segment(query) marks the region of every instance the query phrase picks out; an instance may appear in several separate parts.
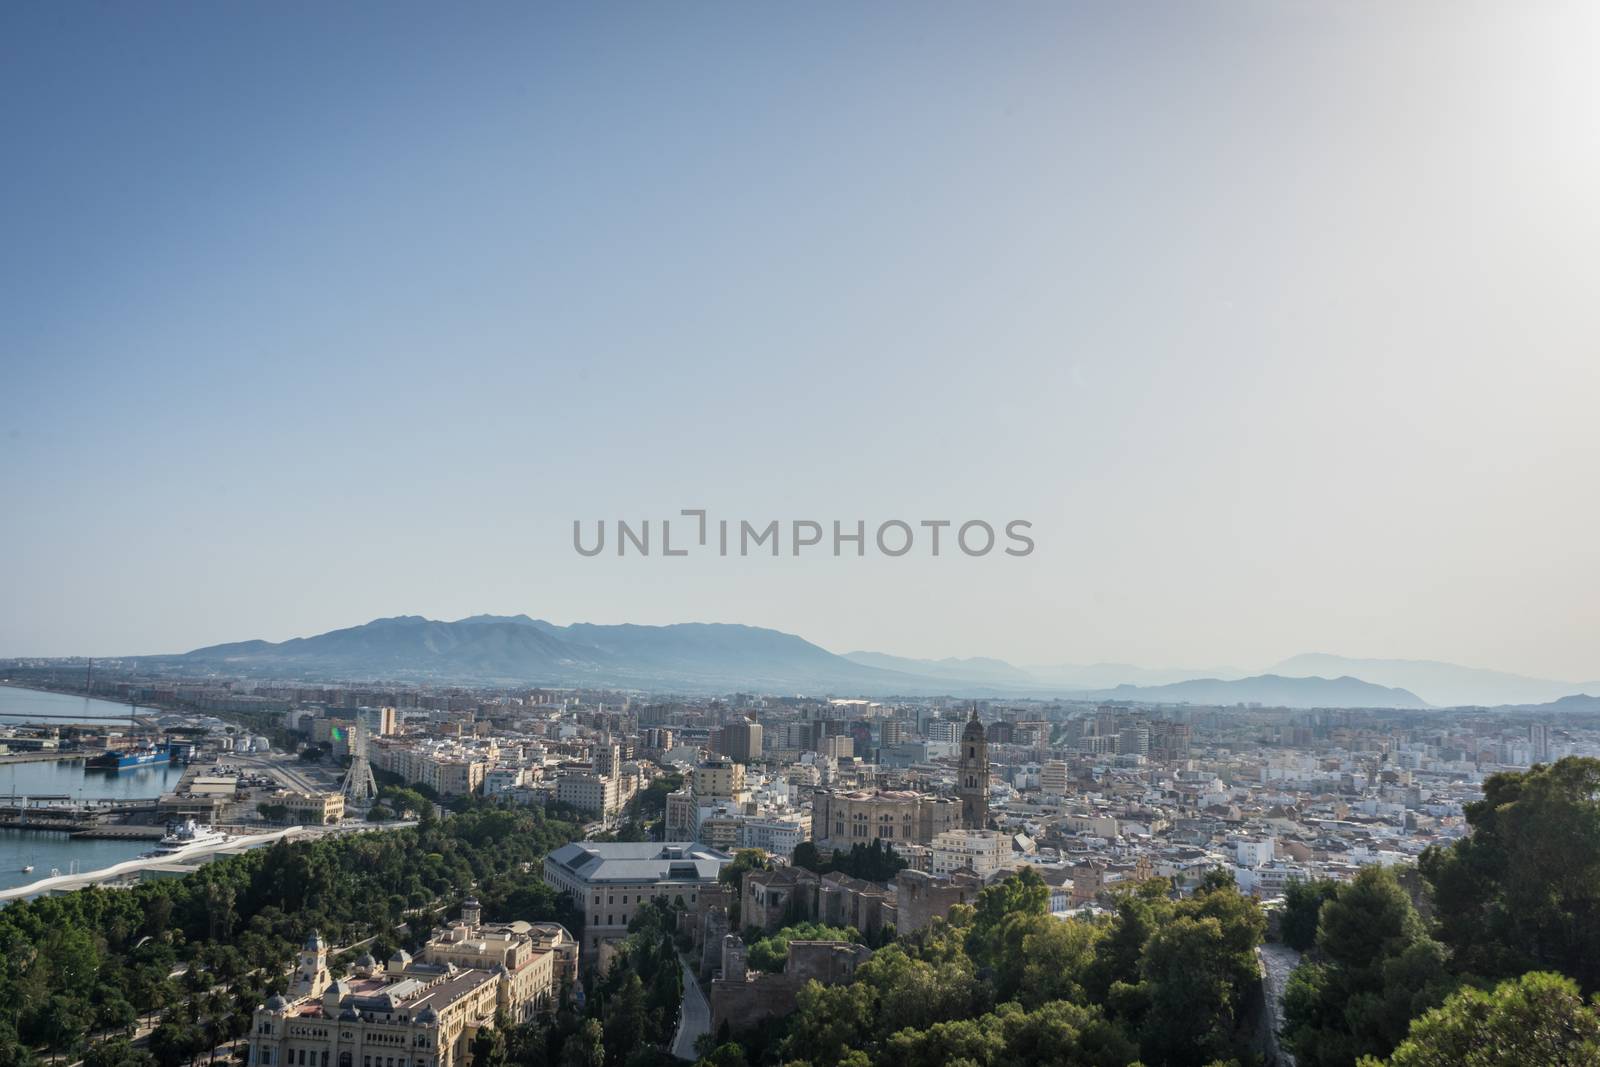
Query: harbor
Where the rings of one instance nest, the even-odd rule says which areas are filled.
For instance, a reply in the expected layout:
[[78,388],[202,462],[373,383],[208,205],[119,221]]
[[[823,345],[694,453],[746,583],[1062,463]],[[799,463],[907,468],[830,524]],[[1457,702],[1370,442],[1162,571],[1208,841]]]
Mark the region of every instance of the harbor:
[[[90,770],[86,753],[46,750],[0,753],[0,891],[31,883],[54,870],[73,876],[137,859],[166,831],[154,818],[158,798],[179,785],[185,769],[165,761],[122,769]],[[34,722],[60,728],[77,722],[103,730],[111,721],[129,722],[130,706],[114,702],[0,685],[0,724],[11,726]]]

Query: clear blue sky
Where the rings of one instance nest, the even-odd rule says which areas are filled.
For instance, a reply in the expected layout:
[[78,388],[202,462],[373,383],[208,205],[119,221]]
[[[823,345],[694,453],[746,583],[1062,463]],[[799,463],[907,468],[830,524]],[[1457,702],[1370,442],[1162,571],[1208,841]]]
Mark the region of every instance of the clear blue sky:
[[[174,651],[222,640],[301,635],[386,615],[525,611],[557,621],[741,621],[792,630],[838,651],[1255,667],[1304,650],[1440,658],[1579,679],[1600,676],[1600,212],[1600,88],[1595,4],[1336,3],[903,5],[67,4],[0,6],[0,548],[5,566],[0,655]],[[730,517],[1031,519],[1039,548],[1026,560],[585,560],[570,550],[571,520],[655,517],[698,505]]]

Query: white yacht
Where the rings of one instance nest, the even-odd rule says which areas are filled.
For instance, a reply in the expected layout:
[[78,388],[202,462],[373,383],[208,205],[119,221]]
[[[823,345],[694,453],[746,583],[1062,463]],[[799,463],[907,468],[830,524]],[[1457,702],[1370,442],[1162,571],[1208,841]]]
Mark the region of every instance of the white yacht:
[[198,824],[192,818],[168,827],[168,831],[150,855],[155,856],[169,855],[198,845],[221,844],[230,840],[230,835],[218,830],[207,824]]

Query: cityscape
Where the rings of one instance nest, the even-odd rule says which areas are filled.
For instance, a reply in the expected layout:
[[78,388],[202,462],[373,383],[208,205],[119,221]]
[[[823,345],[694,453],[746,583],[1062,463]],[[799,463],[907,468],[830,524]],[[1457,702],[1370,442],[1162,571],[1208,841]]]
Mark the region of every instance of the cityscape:
[[[159,794],[133,800],[11,794],[2,813],[11,832],[79,843],[120,838],[154,847],[101,869],[27,868],[3,897],[39,903],[88,892],[143,893],[218,868],[289,862],[297,849],[352,849],[369,836],[399,839],[478,819],[524,837],[528,858],[485,885],[474,862],[432,892],[418,890],[339,923],[343,944],[318,927],[279,942],[282,964],[257,968],[244,988],[257,998],[179,1024],[184,1012],[133,1001],[125,1024],[61,1034],[24,1015],[15,1034],[48,1058],[63,1052],[111,1062],[229,1057],[245,1066],[461,1067],[479,1062],[847,1062],[786,1024],[816,1007],[811,989],[849,989],[884,952],[925,953],[1005,886],[1036,887],[1039,920],[1084,932],[1090,973],[1096,938],[1113,937],[1153,885],[1171,902],[1203,900],[1223,884],[1254,922],[1250,973],[1216,1005],[1234,1025],[1203,1044],[1240,1062],[1314,1062],[1328,1036],[1293,1007],[1295,974],[1320,956],[1315,910],[1381,871],[1400,902],[1420,893],[1417,877],[1467,842],[1487,783],[1599,762],[1600,709],[1581,695],[1545,707],[1319,708],[1026,699],[807,697],[740,692],[711,697],[570,688],[307,684],[266,679],[165,677],[114,661],[26,661],[0,663],[5,692],[78,710],[0,726],[10,768],[81,766],[84,781],[168,769]],[[1154,1056],[1125,1028],[1128,1061],[1191,1062],[1175,1048]],[[604,1007],[606,996],[642,998],[625,1021]],[[1107,1062],[1045,1054],[1038,1062]],[[883,1054],[899,1063],[900,1034]]]

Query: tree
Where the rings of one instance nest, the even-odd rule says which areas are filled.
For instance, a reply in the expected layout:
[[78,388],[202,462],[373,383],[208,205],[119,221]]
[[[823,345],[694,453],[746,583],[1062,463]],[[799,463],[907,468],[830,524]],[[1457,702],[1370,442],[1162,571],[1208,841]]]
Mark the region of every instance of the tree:
[[1284,999],[1285,1035],[1299,1062],[1311,1067],[1346,1067],[1363,1055],[1385,1056],[1403,1039],[1411,1018],[1441,1003],[1454,987],[1445,947],[1429,938],[1410,898],[1389,869],[1369,865],[1321,907],[1316,947],[1319,958],[1306,960],[1291,977]]
[[748,1063],[743,1050],[737,1043],[727,1043],[719,1046],[698,1061],[694,1067],[748,1067]]
[[150,1053],[143,1050],[135,1049],[127,1038],[118,1038],[91,1046],[84,1054],[83,1067],[155,1067],[155,1059]]
[[803,1059],[816,1064],[841,1064],[849,1051],[865,1045],[874,1031],[873,991],[864,981],[838,986],[824,986],[812,979],[801,989],[790,1032],[781,1047],[784,1060]]
[[1141,972],[1150,1007],[1144,1021],[1142,1051],[1151,1062],[1198,1065],[1229,1051],[1236,1004],[1223,962],[1225,957],[1223,929],[1217,919],[1183,916],[1154,933],[1141,960]]
[[1587,994],[1600,990],[1600,759],[1568,758],[1527,771],[1492,775],[1484,784],[1484,797],[1465,808],[1472,834],[1446,848],[1433,847],[1422,855],[1419,865],[1433,891],[1440,922],[1440,937],[1453,951],[1461,969],[1492,978],[1513,977],[1529,970],[1554,970],[1573,978]]
[[[1575,982],[1558,974],[1536,971],[1499,984],[1491,993],[1470,987],[1453,994],[1443,1005],[1424,1014],[1411,1025],[1409,1034],[1388,1061],[1391,1067],[1520,1067],[1537,1064],[1543,1067],[1589,1067],[1600,1062],[1600,1015],[1594,1006],[1585,1004]],[[1362,1067],[1379,1067],[1379,1060],[1364,1058]]]
[[497,1026],[480,1029],[471,1043],[471,1062],[474,1067],[507,1067],[508,1057],[505,1018],[503,1014],[496,1019]]
[[790,940],[834,940],[862,943],[862,936],[853,928],[842,928],[830,927],[814,922],[805,922],[786,927],[753,943],[750,947],[747,956],[748,964],[752,969],[776,974],[783,970],[787,960]]
[[766,870],[770,866],[766,852],[760,849],[753,848],[736,851],[733,861],[722,869],[719,875],[719,881],[731,888],[734,898],[738,899],[742,891],[743,879],[746,872],[754,870]]
[[967,940],[967,951],[979,967],[993,966],[997,962],[1004,933],[1004,922],[1012,915],[1048,915],[1050,891],[1037,872],[1028,867],[983,890],[977,900],[973,925]]
[[603,1067],[605,1060],[604,1034],[601,1023],[594,1019],[586,1019],[580,1025],[577,1031],[569,1036],[562,1046],[561,1067]]
[[1038,917],[1023,938],[1018,956],[1021,962],[1021,978],[1018,992],[1025,1007],[1036,1007],[1052,1000],[1066,1000],[1081,1003],[1087,999],[1085,983],[1093,963],[1098,942],[1105,934],[1105,928],[1091,923],[1057,919],[1052,917]]
[[645,991],[639,974],[630,971],[618,990],[605,1000],[603,1030],[607,1064],[620,1065],[646,1038]]
[[1281,914],[1279,931],[1282,942],[1301,952],[1309,951],[1315,944],[1320,912],[1323,904],[1337,895],[1339,883],[1332,879],[1316,879],[1308,881],[1295,878],[1289,880],[1285,890],[1284,906]]
[[791,865],[822,874],[822,862],[819,851],[814,843],[810,841],[802,841],[796,845],[791,857]]

